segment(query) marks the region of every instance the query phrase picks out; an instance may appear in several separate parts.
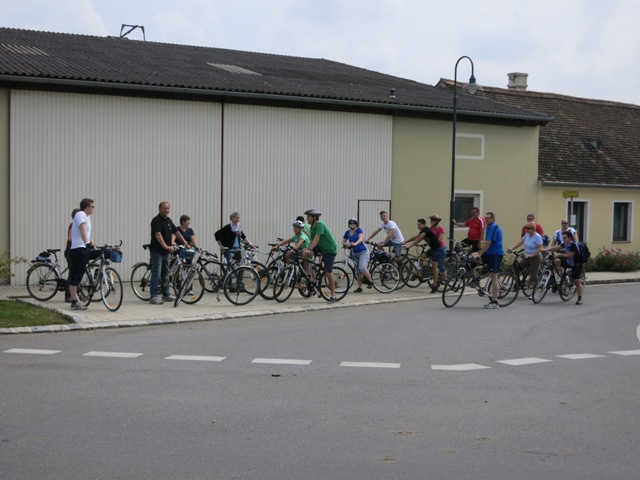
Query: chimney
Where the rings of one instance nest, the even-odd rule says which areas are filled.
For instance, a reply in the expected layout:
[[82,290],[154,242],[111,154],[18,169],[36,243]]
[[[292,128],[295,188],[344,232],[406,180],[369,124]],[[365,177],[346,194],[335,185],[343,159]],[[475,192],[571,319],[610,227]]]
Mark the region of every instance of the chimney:
[[508,73],[508,89],[520,91],[526,91],[528,86],[527,81],[528,73],[523,73],[515,72],[513,73]]

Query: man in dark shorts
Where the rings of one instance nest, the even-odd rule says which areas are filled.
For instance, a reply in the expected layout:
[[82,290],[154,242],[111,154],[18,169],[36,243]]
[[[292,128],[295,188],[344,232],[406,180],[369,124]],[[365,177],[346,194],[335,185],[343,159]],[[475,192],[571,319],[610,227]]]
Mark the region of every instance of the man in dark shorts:
[[557,269],[561,267],[571,269],[573,281],[578,295],[576,305],[583,305],[582,297],[584,292],[584,286],[582,282],[583,265],[582,264],[578,245],[573,240],[573,234],[568,230],[562,233],[562,245],[551,247],[548,251],[561,250],[561,253],[554,254],[554,264]]
[[315,255],[322,256],[322,260],[325,273],[328,280],[331,294],[328,301],[331,303],[336,301],[336,297],[335,278],[333,274],[333,265],[338,252],[338,245],[332,233],[324,222],[319,221],[322,212],[312,209],[305,211],[308,223],[311,225],[310,232],[310,241],[309,248],[303,251],[303,258],[308,261]]
[[69,250],[69,257],[70,261],[68,282],[72,310],[86,310],[87,307],[78,301],[77,292],[78,286],[81,281],[90,258],[90,250],[94,249],[94,244],[91,238],[91,224],[90,217],[94,210],[94,200],[85,197],[80,203],[80,209],[75,215],[71,227],[71,242]]
[[[408,239],[405,243],[414,242],[404,248],[408,250],[424,239],[429,244],[433,275],[433,285],[431,289],[431,293],[436,293],[438,288],[439,266],[440,261],[444,262],[444,250],[438,237],[432,229],[426,226],[426,220],[422,218],[417,220],[417,226],[419,230],[419,233]],[[420,264],[423,269],[426,259],[426,255],[424,255],[425,258],[420,257]]]

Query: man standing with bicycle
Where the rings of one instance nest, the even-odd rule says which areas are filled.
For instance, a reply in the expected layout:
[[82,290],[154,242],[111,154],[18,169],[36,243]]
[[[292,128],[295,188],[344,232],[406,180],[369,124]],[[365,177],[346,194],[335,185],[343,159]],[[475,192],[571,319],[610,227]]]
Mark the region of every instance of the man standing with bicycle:
[[[458,222],[453,218],[453,225],[460,227],[469,227],[467,238],[462,241],[463,244],[471,246],[473,252],[478,252],[480,243],[484,238],[487,225],[480,215],[480,211],[477,207],[473,207],[471,210],[472,217],[463,223]],[[453,232],[451,232],[452,236]]]
[[70,266],[69,267],[70,272],[68,280],[71,305],[71,310],[86,310],[87,307],[78,301],[77,292],[78,286],[81,281],[90,258],[90,249],[94,249],[94,243],[91,237],[91,225],[90,216],[94,210],[94,203],[93,199],[85,198],[80,202],[80,210],[75,214],[71,228],[71,243],[69,251]]
[[321,256],[324,270],[329,283],[329,287],[331,294],[328,300],[330,303],[337,302],[336,295],[335,278],[333,274],[333,265],[338,252],[338,246],[332,233],[324,222],[318,220],[322,213],[314,209],[310,209],[305,212],[307,216],[307,220],[311,226],[310,231],[310,240],[309,248],[303,251],[303,257],[306,261],[304,265],[310,275],[310,266],[308,262],[311,261],[314,255]]
[[503,233],[501,227],[495,223],[495,215],[491,212],[486,212],[484,219],[487,225],[486,230],[485,240],[480,251],[472,253],[472,256],[476,258],[481,257],[483,261],[489,269],[491,286],[491,300],[488,304],[484,305],[484,309],[496,309],[500,307],[497,301],[499,292],[498,275],[500,268],[501,261],[504,255],[503,240]]
[[[168,216],[170,211],[170,205],[168,201],[162,201],[159,205],[159,214],[151,220],[151,241],[150,250],[151,262],[150,303],[158,305],[164,303],[164,301],[173,301],[174,297],[171,296],[168,278],[170,267],[170,255],[173,251],[175,237],[177,236],[183,244],[187,243],[180,233],[175,225]],[[163,287],[162,298],[160,295],[160,283]]]
[[584,286],[582,280],[583,266],[579,252],[579,247],[573,240],[573,235],[571,231],[567,230],[562,233],[562,244],[548,248],[547,251],[554,251],[561,250],[561,253],[554,254],[554,265],[557,271],[561,267],[567,269],[571,269],[572,273],[572,277],[578,296],[576,305],[583,305],[582,296],[584,292]]

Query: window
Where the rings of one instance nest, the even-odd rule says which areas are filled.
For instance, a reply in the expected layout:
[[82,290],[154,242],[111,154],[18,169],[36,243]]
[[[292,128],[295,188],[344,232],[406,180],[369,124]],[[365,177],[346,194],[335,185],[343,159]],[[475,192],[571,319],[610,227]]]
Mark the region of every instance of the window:
[[613,229],[612,242],[627,242],[631,240],[630,230],[631,231],[630,224],[632,205],[630,202],[614,202],[613,207]]
[[477,193],[455,193],[455,201],[454,218],[459,222],[464,222],[471,217],[471,210],[474,206],[480,209],[481,194]]

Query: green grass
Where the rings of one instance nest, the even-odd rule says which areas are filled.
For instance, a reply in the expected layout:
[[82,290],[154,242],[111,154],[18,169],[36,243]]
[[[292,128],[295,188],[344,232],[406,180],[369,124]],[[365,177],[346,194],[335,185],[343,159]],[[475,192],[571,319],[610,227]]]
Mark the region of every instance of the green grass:
[[73,323],[57,312],[53,310],[48,309],[15,300],[0,300],[0,328],[28,327],[54,325],[61,325]]

